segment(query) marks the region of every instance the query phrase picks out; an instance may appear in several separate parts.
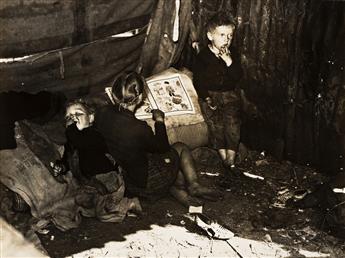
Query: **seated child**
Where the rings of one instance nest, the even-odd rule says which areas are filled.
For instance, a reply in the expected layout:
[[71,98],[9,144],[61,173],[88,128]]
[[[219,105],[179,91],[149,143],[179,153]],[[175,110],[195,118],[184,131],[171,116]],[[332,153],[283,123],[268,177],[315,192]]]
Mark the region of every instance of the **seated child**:
[[234,170],[236,153],[239,145],[241,120],[240,116],[241,106],[241,91],[239,87],[243,72],[241,66],[240,57],[236,50],[231,44],[235,30],[235,21],[227,14],[219,13],[212,17],[209,21],[206,28],[208,37],[210,44],[197,55],[193,71],[193,82],[199,97],[203,114],[209,129],[209,135],[210,145],[217,150],[222,160],[224,165]]
[[106,156],[107,148],[105,143],[101,135],[95,128],[93,124],[94,118],[94,109],[90,106],[81,100],[77,100],[69,103],[66,107],[66,122],[67,126],[65,134],[66,134],[66,139],[65,150],[62,159],[53,164],[52,165],[56,175],[59,173],[63,173],[71,169],[70,165],[73,152],[78,150],[78,165],[79,169],[72,170],[75,177],[79,180],[86,179],[90,179],[94,176],[100,173],[104,173],[112,171],[116,169],[111,160]]
[[[66,135],[67,141],[65,145],[65,150],[62,159],[50,164],[56,176],[63,174],[70,169],[73,175],[80,183],[94,186],[102,194],[106,194],[116,192],[119,187],[123,184],[121,175],[119,175],[117,164],[108,153],[107,147],[103,138],[94,125],[94,117],[95,111],[93,107],[81,100],[76,100],[68,104],[66,108],[66,120],[67,124]],[[133,209],[141,212],[141,208],[138,198],[132,198],[129,210]]]
[[112,87],[112,96],[117,105],[107,105],[96,112],[95,121],[95,125],[106,141],[109,151],[114,158],[118,161],[125,171],[125,176],[126,188],[131,194],[143,197],[153,198],[162,196],[169,192],[183,204],[187,206],[192,202],[197,200],[191,197],[203,197],[207,199],[215,200],[220,196],[218,192],[203,186],[199,184],[196,173],[193,159],[190,151],[186,145],[182,143],[169,144],[164,121],[164,113],[159,110],[153,110],[152,117],[155,122],[155,134],[145,121],[138,120],[135,116],[136,109],[142,104],[144,87],[146,83],[144,78],[135,72],[130,72],[122,75],[115,81]]

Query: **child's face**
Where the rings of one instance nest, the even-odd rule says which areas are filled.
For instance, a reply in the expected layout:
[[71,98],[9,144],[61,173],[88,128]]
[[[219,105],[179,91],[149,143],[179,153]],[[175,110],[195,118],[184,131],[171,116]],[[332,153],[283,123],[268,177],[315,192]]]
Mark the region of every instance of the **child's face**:
[[212,46],[220,50],[223,48],[227,48],[230,46],[233,36],[234,31],[234,27],[231,25],[223,25],[215,28],[214,30],[207,32],[207,36],[208,38],[211,42]]
[[75,104],[67,108],[66,113],[67,125],[68,125],[74,122],[75,123],[78,130],[82,130],[92,125],[94,118],[92,113],[91,115],[87,113],[83,105],[77,104]]

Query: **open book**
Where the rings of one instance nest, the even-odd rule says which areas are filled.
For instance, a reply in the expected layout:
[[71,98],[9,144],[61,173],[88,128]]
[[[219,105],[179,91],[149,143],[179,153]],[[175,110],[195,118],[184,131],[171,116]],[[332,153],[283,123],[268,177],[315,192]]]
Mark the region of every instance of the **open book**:
[[[137,110],[135,115],[138,119],[142,119],[153,118],[151,113],[153,109],[159,109],[164,112],[166,116],[170,116],[186,114],[195,114],[194,106],[190,97],[187,91],[179,74],[176,74],[171,76],[159,79],[154,79],[147,81],[147,86],[145,89],[145,93],[146,97],[144,97],[143,105]],[[106,88],[106,92],[114,104],[111,93],[111,88]]]

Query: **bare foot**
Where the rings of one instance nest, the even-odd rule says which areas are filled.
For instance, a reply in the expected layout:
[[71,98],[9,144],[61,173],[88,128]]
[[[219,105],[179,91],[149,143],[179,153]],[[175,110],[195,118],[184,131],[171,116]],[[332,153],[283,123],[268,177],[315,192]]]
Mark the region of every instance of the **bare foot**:
[[223,197],[223,193],[217,190],[209,188],[204,186],[198,185],[194,186],[190,186],[188,189],[189,192],[191,196],[194,196],[203,198],[207,200],[214,201],[216,201],[222,198]]
[[173,185],[170,189],[170,194],[180,203],[186,207],[193,206],[199,206],[203,205],[203,202],[197,198],[193,197],[188,194],[188,192],[183,189],[180,189],[174,186]]

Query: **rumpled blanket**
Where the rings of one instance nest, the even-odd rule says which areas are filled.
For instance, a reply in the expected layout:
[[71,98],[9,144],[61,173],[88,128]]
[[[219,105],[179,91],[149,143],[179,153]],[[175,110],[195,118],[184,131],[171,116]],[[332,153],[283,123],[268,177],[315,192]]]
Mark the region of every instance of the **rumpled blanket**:
[[[109,194],[101,195],[96,188],[86,185],[79,185],[73,177],[71,173],[67,173],[64,177],[64,183],[60,183],[56,181],[47,168],[35,154],[31,151],[22,134],[21,134],[19,125],[16,125],[16,134],[17,148],[9,150],[0,150],[0,181],[10,189],[21,196],[31,208],[31,212],[33,216],[43,221],[52,222],[62,231],[78,227],[81,221],[82,216],[91,217],[95,217],[102,221],[111,222],[121,222],[125,217],[130,205],[129,199],[124,197],[124,185],[122,179],[118,179],[119,175],[114,177],[120,184],[116,190]],[[40,223],[44,227],[47,223]]]

